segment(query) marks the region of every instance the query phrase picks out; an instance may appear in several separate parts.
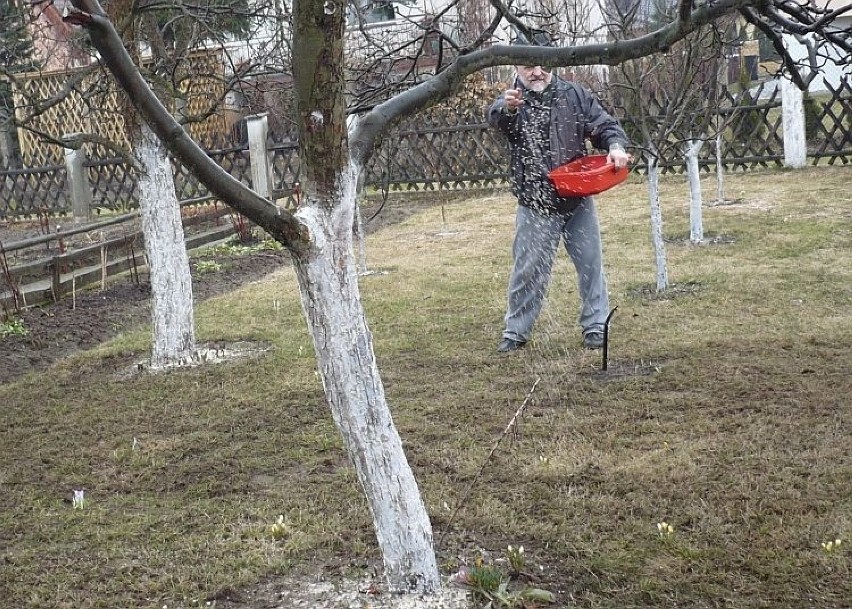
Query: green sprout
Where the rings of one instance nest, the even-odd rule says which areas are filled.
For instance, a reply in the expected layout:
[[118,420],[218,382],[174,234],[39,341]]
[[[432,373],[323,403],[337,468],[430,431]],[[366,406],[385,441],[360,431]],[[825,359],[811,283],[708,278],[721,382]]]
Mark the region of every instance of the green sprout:
[[195,263],[196,270],[200,273],[216,272],[221,270],[222,267],[221,264],[213,260],[200,260]]
[[10,336],[16,336],[20,337],[25,336],[30,332],[28,330],[24,325],[22,320],[15,318],[11,318],[0,323],[0,338],[4,338]]
[[[555,596],[549,591],[532,587],[525,587],[519,590],[509,590],[509,578],[496,566],[485,564],[481,555],[474,560],[473,566],[462,566],[453,579],[454,583],[470,591],[475,601],[490,609],[531,609],[555,602]],[[523,548],[509,546],[506,554],[512,569],[518,574],[525,564]]]

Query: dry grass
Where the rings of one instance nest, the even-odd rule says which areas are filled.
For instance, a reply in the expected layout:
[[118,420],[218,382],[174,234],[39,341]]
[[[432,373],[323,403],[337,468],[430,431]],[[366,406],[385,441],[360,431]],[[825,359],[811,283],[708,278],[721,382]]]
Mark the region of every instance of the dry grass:
[[[529,349],[509,357],[494,353],[501,329],[514,207],[507,197],[485,196],[429,209],[369,238],[369,263],[379,273],[363,278],[362,292],[393,412],[431,514],[445,573],[484,550],[498,557],[508,544],[524,545],[537,585],[557,593],[559,606],[606,608],[648,607],[847,608],[852,597],[852,399],[852,204],[849,168],[728,176],[729,197],[742,203],[705,208],[705,228],[718,244],[687,245],[686,189],[679,178],[663,179],[663,200],[672,291],[664,296],[649,293],[654,276],[643,184],[637,180],[599,198],[614,315],[608,373],[601,373],[599,355],[580,351],[574,276],[561,253],[549,300]],[[0,545],[0,606],[97,608],[231,606],[224,600],[274,576],[295,574],[362,575],[378,563],[369,514],[323,401],[291,273],[284,269],[269,279],[205,304],[198,312],[201,339],[267,341],[272,351],[262,359],[129,379],[116,374],[147,348],[143,330],[0,389]],[[450,515],[536,378],[542,380],[516,432],[503,442],[451,524]],[[85,489],[87,502],[82,510],[70,504],[73,489]],[[838,537],[848,544],[829,554],[820,544]],[[274,539],[269,527],[283,514],[285,534]],[[675,532],[661,537],[656,524],[665,520]]]

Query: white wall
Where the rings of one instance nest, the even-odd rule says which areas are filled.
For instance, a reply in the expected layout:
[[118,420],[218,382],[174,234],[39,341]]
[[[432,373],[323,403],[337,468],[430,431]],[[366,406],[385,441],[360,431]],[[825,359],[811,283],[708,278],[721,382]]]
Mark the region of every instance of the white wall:
[[[824,80],[829,82],[835,89],[843,79],[852,77],[852,68],[848,54],[832,46],[825,49],[823,53],[832,59],[826,59],[820,72],[822,77],[816,77],[810,85],[808,89],[812,92],[827,91]],[[786,36],[784,40],[791,57],[797,60],[806,60],[808,55],[806,47],[791,36]],[[839,18],[835,28],[844,29],[852,28],[852,16]]]

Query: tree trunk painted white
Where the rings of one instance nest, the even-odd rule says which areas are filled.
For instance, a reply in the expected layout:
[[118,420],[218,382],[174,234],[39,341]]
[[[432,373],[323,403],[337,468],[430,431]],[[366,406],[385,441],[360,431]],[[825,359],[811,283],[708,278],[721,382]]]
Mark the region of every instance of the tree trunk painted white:
[[307,200],[295,215],[311,230],[311,249],[294,258],[304,311],[317,355],[319,372],[331,411],[369,503],[383,560],[388,586],[394,592],[435,592],[440,589],[440,577],[434,552],[431,525],[416,482],[405,455],[388,406],[375,357],[372,339],[360,298],[357,268],[352,246],[352,232],[358,170],[353,166],[341,177],[339,195],[342,200],[333,205]]
[[659,179],[658,158],[652,151],[646,155],[647,163],[652,243],[654,248],[656,265],[656,292],[662,292],[668,287],[668,279],[666,253],[663,232],[663,227],[659,188]]
[[703,140],[690,140],[686,147],[686,167],[689,185],[690,195],[690,242],[697,244],[703,241],[703,230],[702,197],[698,159],[698,155],[704,143]]
[[155,369],[193,357],[196,350],[194,326],[193,295],[189,259],[186,249],[179,205],[176,197],[172,168],[164,147],[147,125],[143,125],[133,153],[142,168],[138,184],[140,212],[150,276],[152,296],[151,304],[153,335],[151,367]]
[[725,199],[725,171],[723,163],[722,145],[723,143],[721,130],[717,132],[715,143],[716,171],[717,183],[717,203],[720,204],[724,203]]
[[802,91],[794,84],[786,78],[780,78],[782,98],[782,118],[785,164],[786,167],[795,168],[801,168],[806,165],[807,155],[803,98]]

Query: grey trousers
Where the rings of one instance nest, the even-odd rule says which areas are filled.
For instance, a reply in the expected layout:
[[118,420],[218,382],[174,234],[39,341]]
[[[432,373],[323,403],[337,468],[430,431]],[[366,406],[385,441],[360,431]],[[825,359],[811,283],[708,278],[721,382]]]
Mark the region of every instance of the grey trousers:
[[560,239],[564,241],[566,250],[575,267],[581,304],[579,322],[584,334],[593,331],[602,331],[609,311],[609,304],[605,274],[603,268],[600,230],[594,201],[590,196],[571,212],[546,215],[524,206],[518,205],[516,220],[516,230],[513,248],[514,261],[508,287],[504,337],[519,341],[528,341],[534,324],[542,309]]

